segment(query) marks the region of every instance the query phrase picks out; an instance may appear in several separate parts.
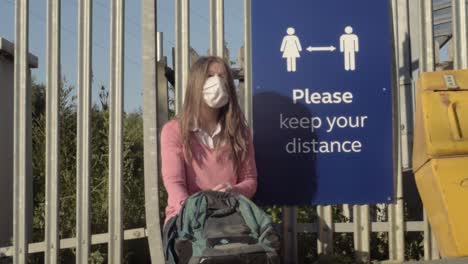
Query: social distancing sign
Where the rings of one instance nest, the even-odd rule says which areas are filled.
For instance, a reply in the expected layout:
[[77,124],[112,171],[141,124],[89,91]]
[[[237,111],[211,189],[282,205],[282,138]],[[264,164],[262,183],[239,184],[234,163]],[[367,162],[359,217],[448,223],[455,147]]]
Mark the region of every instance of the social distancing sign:
[[345,0],[312,1],[308,0],[294,0],[288,1],[272,0],[267,3],[263,1],[252,1],[253,73],[253,95],[254,137],[259,181],[256,199],[259,203],[292,205],[349,203],[354,204],[393,202],[394,154],[392,96],[392,56],[389,1]]

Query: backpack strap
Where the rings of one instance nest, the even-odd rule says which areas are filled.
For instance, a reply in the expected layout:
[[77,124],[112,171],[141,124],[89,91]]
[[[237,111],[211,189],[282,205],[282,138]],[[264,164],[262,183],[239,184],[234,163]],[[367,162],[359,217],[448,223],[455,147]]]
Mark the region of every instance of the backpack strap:
[[202,191],[192,195],[186,199],[178,215],[177,224],[178,239],[184,239],[193,240],[193,234],[195,234],[197,230],[202,229],[207,216],[207,210],[206,193]]
[[174,244],[176,239],[177,233],[176,222],[178,218],[178,216],[176,215],[168,220],[168,222],[164,225],[163,232],[163,243],[164,249],[165,263],[168,264],[176,264],[177,262],[177,256],[174,250]]
[[273,227],[273,223],[270,217],[254,203],[250,200],[244,196],[239,195],[239,209],[246,223],[252,231],[252,235],[257,238],[260,244],[271,251],[279,250],[280,241],[279,243],[279,237],[277,233]]

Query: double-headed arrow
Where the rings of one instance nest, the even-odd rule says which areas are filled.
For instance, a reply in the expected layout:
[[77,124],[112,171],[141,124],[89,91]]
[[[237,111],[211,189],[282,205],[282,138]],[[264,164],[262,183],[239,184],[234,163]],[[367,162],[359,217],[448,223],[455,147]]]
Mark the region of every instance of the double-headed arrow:
[[318,51],[328,51],[332,52],[336,50],[337,49],[333,46],[325,47],[315,47],[309,46],[307,49],[307,51],[311,52]]

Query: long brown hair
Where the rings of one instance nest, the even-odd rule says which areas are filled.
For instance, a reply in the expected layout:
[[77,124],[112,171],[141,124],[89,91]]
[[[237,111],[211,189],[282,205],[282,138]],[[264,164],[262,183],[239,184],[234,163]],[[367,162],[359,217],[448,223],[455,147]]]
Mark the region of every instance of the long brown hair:
[[[234,166],[236,171],[240,169],[240,165],[245,159],[247,154],[249,131],[248,131],[245,117],[239,105],[235,86],[230,67],[222,58],[214,56],[200,57],[191,67],[187,84],[184,102],[182,110],[178,115],[185,151],[189,159],[192,159],[193,154],[190,146],[191,130],[193,123],[199,116],[201,106],[203,102],[203,87],[206,80],[209,76],[209,68],[212,63],[219,63],[224,67],[225,75],[222,79],[229,95],[229,102],[219,110],[219,119],[222,129],[219,141],[229,145],[231,152],[231,156],[234,162]],[[215,147],[218,148],[220,144]]]

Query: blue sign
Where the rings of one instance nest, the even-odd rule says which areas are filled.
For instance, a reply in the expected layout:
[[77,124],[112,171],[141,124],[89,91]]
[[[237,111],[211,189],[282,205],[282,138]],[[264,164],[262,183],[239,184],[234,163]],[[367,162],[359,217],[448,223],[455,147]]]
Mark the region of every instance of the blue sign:
[[388,203],[393,201],[394,185],[392,90],[391,80],[392,72],[392,43],[389,1],[373,0],[271,0],[267,1],[252,1],[253,109],[254,139],[258,172],[258,189],[255,200],[261,204],[303,205],[312,204],[342,204]]

